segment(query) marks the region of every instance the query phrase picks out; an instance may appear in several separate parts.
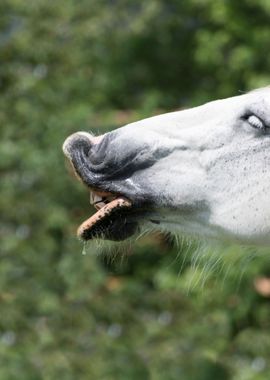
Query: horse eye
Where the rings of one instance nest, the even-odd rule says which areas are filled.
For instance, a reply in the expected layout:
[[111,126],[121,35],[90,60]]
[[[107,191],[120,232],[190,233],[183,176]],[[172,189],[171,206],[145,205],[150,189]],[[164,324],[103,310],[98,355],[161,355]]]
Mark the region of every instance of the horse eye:
[[263,121],[258,117],[254,115],[249,115],[251,116],[248,116],[247,120],[250,125],[254,128],[262,130],[264,130],[266,127]]

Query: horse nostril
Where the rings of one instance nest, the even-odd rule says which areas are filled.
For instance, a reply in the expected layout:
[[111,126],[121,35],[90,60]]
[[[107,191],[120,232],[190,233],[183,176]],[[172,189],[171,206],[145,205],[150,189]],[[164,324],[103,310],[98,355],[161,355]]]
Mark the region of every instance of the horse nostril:
[[65,141],[62,148],[64,153],[68,158],[72,160],[73,155],[78,151],[82,152],[84,156],[88,156],[92,147],[97,144],[102,140],[103,136],[101,136],[95,137],[90,134],[86,132],[78,132],[69,136]]
[[82,133],[75,133],[68,137],[65,141],[62,148],[64,153],[71,161],[73,156],[76,151],[81,151],[86,155],[87,155],[92,145],[91,141],[86,134]]
[[105,166],[108,165],[108,161],[107,157],[109,149],[108,147],[110,143],[110,140],[109,135],[105,135],[107,136],[100,136],[94,139],[94,144],[91,149],[91,150],[88,151],[88,157],[94,171],[96,170],[98,171]]
[[95,137],[88,133],[84,132],[78,132],[73,134],[66,139],[63,145],[63,151],[65,155],[69,160],[73,168],[79,177],[83,182],[89,186],[96,186],[97,181],[98,181],[104,166],[106,166],[106,162],[104,165],[105,157],[105,152],[99,147],[102,146],[103,148],[105,139],[101,136]]

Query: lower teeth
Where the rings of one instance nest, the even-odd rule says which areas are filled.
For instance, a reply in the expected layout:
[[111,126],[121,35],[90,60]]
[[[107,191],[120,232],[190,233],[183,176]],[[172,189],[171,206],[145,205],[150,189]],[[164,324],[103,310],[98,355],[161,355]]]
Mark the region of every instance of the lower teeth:
[[107,204],[101,201],[99,201],[95,203],[94,206],[97,210],[101,209],[102,208]]

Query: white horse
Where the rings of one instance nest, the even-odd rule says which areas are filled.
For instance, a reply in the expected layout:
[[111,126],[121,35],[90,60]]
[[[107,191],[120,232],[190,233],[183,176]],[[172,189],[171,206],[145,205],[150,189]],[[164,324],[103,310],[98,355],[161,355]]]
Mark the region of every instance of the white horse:
[[263,88],[240,96],[214,101],[192,109],[164,114],[130,124],[99,137],[95,137],[85,132],[78,132],[67,138],[63,146],[63,151],[71,162],[78,176],[91,191],[91,199],[98,211],[80,226],[78,232],[79,236],[86,240],[96,237],[115,240],[123,240],[140,229],[153,227],[175,232],[230,240],[245,244],[270,245],[270,88]]

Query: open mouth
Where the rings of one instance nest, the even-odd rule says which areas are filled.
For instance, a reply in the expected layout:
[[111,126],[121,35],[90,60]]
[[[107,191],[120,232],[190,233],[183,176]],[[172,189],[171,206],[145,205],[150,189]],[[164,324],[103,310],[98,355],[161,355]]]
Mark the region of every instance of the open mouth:
[[68,137],[63,145],[63,150],[65,155],[68,159],[77,178],[86,185],[90,191],[90,203],[96,208],[97,212],[82,223],[77,230],[78,237],[84,240],[88,240],[96,238],[119,241],[124,240],[135,233],[139,222],[136,220],[137,208],[133,202],[122,194],[103,190],[99,184],[94,184],[98,175],[95,170],[94,157],[89,158],[89,153],[92,147],[99,143],[102,137],[96,137],[84,132],[78,132]]
[[118,241],[123,240],[134,234],[137,227],[137,222],[130,217],[130,212],[132,209],[132,202],[123,196],[110,193],[91,190],[90,193],[90,202],[96,208],[97,212],[82,223],[77,230],[78,237],[84,240],[89,240],[95,238],[100,238]]

